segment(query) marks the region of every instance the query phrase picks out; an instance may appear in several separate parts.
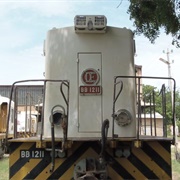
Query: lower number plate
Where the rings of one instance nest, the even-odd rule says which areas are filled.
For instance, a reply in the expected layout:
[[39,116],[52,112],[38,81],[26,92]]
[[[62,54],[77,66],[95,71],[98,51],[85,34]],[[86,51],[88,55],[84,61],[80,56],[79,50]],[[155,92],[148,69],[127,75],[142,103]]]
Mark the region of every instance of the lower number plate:
[[20,158],[35,158],[33,159],[40,158],[44,158],[44,153],[45,155],[44,150],[21,150],[20,153]]

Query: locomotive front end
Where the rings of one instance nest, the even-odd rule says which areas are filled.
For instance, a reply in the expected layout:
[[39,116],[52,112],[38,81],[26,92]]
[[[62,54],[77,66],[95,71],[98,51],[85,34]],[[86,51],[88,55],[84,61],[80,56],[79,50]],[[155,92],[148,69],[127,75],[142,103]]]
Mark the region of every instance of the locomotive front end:
[[[46,79],[62,79],[68,81],[68,87],[61,82],[48,82],[46,90],[44,136],[46,138],[50,138],[51,134],[50,129],[51,125],[49,120],[51,115],[51,109],[57,105],[64,106],[55,108],[53,113],[63,111],[63,115],[68,116],[67,139],[71,140],[94,139],[101,139],[101,130],[102,124],[105,119],[109,120],[108,138],[121,137],[136,137],[136,126],[135,105],[136,101],[135,94],[135,81],[132,79],[125,79],[115,86],[116,92],[114,92],[114,77],[118,75],[127,76],[134,76],[135,72],[133,59],[134,53],[134,47],[133,34],[130,30],[110,27],[105,24],[102,28],[102,24],[106,23],[106,19],[104,16],[76,16],[75,21],[75,27],[71,27],[58,29],[53,29],[48,32],[47,38],[45,43],[46,65]],[[63,138],[63,128],[57,125],[55,128],[55,137],[59,138]],[[122,88],[120,97],[114,102],[113,96],[119,91]],[[86,25],[93,24],[96,28],[89,29],[84,27]],[[112,121],[112,113],[115,117],[114,124]],[[61,88],[66,97],[64,98],[60,90]],[[115,113],[113,111],[113,107],[115,103]],[[98,21],[101,26],[98,29]],[[111,132],[113,128],[115,132]]]
[[[74,26],[62,28],[54,28],[48,31],[46,39],[44,43],[45,67],[45,79],[41,80],[31,80],[34,82],[39,81],[43,82],[39,96],[33,99],[33,92],[27,89],[28,96],[26,106],[26,112],[24,118],[26,127],[24,132],[18,134],[18,129],[14,125],[14,138],[9,141],[10,145],[10,180],[22,179],[85,180],[85,179],[102,180],[141,179],[171,179],[172,175],[171,170],[171,146],[174,136],[169,138],[164,130],[166,117],[165,112],[161,115],[155,111],[166,108],[165,98],[165,84],[160,92],[162,103],[156,103],[155,98],[156,94],[153,92],[147,97],[143,97],[142,90],[142,76],[137,76],[135,72],[134,56],[135,52],[135,47],[134,36],[131,30],[124,28],[120,28],[107,26],[107,20],[105,16],[93,16],[89,15],[85,16],[77,15],[74,20]],[[13,84],[15,104],[16,109],[18,109],[18,87],[14,87],[16,83],[29,82],[30,81],[20,81]],[[17,125],[19,115],[15,114],[15,125]],[[173,125],[175,112],[172,107]],[[163,129],[157,126],[163,122]],[[151,98],[148,103],[142,100]],[[161,79],[166,80],[169,78],[162,78]],[[143,77],[148,79],[151,77]],[[35,120],[31,119],[35,116]]]
[[[61,150],[65,151],[67,142],[72,142],[77,145],[81,149],[88,147],[95,148],[98,144],[99,150],[94,155],[89,152],[84,154],[86,157],[77,159],[76,165],[74,171],[74,179],[92,176],[102,178],[108,177],[104,151],[108,142],[121,138],[136,138],[136,123],[135,106],[136,102],[135,85],[135,79],[125,79],[116,82],[116,75],[127,76],[134,76],[135,73],[133,55],[134,57],[134,46],[133,33],[129,30],[125,28],[116,28],[106,26],[106,18],[103,16],[76,16],[74,21],[76,26],[72,27],[62,28],[58,29],[54,28],[48,32],[45,44],[46,65],[45,74],[46,79],[54,81],[47,82],[45,94],[44,127],[44,139],[51,139],[53,143],[56,139],[62,139]],[[94,143],[85,146],[89,142]],[[93,168],[89,171],[87,167]],[[59,78],[63,81],[58,82]]]

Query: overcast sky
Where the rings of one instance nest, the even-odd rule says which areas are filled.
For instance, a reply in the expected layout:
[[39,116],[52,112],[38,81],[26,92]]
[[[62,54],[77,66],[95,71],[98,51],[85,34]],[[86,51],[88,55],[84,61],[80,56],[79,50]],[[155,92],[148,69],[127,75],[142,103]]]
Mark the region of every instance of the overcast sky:
[[[121,1],[121,0],[108,1],[94,0],[75,0],[37,1],[10,1],[8,0],[4,1],[0,0],[0,63],[1,67],[0,72],[0,85],[8,85],[13,83],[14,81],[28,79],[36,79],[43,78],[44,66],[43,47],[43,42],[46,37],[46,32],[54,27],[59,28],[67,26],[73,26],[74,15],[106,15],[109,26],[124,27],[134,30],[133,22],[129,20],[129,15],[127,12],[129,1],[125,0]],[[171,45],[172,40],[170,36],[166,36],[162,30],[161,36],[157,39],[155,44],[151,44],[148,39],[147,39],[142,36],[135,36],[136,44],[136,51],[135,64],[143,66],[143,76],[168,76],[168,69],[167,65],[160,61],[159,58],[167,59],[166,53],[167,49],[174,51],[170,55],[170,61],[174,60],[174,62],[171,66],[171,71],[172,77],[176,79],[178,88],[180,88],[180,50]],[[162,53],[164,49],[165,53]]]

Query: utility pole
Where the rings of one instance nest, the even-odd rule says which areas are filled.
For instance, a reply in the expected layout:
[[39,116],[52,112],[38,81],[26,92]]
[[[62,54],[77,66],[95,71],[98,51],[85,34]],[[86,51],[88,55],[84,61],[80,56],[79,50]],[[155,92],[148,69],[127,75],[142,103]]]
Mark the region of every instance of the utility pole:
[[[173,51],[172,49],[170,53],[168,48],[167,51],[168,52],[165,52],[163,49],[163,53],[166,53],[166,54],[167,56],[167,60],[163,59],[164,58],[160,58],[158,59],[168,65],[168,77],[171,78],[171,64],[175,62],[174,61],[173,59],[170,63],[169,54],[174,52]],[[172,108],[173,110],[173,99],[175,101],[173,97],[174,97],[173,94],[172,84],[172,80],[170,78],[168,81],[168,86],[171,94],[171,98]]]
[[[167,60],[163,59],[164,58],[160,58],[158,59],[168,65],[168,77],[171,78],[171,64],[175,61],[170,62],[169,55],[169,54],[173,52],[172,49],[170,53],[168,48],[167,51],[168,52],[163,51],[164,54],[165,52],[167,56]],[[171,79],[169,79],[168,84],[169,89],[172,95],[172,83]]]
[[[169,55],[169,54],[173,52],[172,49],[170,53],[168,48],[166,54],[167,56],[167,60],[163,59],[164,58],[159,58],[159,60],[166,64],[167,64],[168,68],[168,77],[171,78],[171,63],[173,62],[170,62]],[[174,100],[173,95],[172,85],[172,81],[170,78],[168,81],[168,86],[171,94],[171,98],[172,112],[173,110],[173,98]],[[164,133],[165,136],[167,136],[167,128],[166,119],[163,119],[163,127],[165,132]],[[165,51],[162,52],[165,53]]]

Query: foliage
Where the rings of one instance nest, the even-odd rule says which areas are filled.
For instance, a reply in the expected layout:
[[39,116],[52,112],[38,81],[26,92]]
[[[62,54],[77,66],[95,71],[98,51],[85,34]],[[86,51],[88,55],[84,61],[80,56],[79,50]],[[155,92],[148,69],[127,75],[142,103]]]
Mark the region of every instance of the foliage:
[[180,133],[180,93],[178,90],[176,93],[175,108],[176,106],[176,124],[178,127]]
[[[171,124],[172,116],[173,116],[172,111],[172,105],[171,92],[167,89],[165,89],[165,99],[162,98],[162,89],[158,90],[156,87],[148,85],[143,85],[143,97],[145,102],[148,103],[151,101],[152,101],[152,92],[154,91],[155,98],[156,110],[158,113],[163,114],[163,110],[162,101],[166,100],[166,107],[165,112],[166,110],[166,115],[167,123],[170,124]],[[180,125],[180,95],[179,91],[176,91],[175,94],[175,101],[176,115],[177,125]]]
[[177,124],[178,127],[178,131],[180,134],[180,120],[177,120],[176,126]]
[[159,37],[160,32],[161,28],[163,28],[166,34],[171,34],[173,38],[172,44],[177,45],[175,46],[180,47],[180,20],[179,22],[180,15],[180,11],[179,13],[180,7],[180,0],[128,0],[130,1],[130,5],[128,11],[131,20],[134,20],[134,25],[136,29],[135,32],[137,35],[142,34],[146,37],[152,42],[150,43],[154,43],[156,38]]
[[[146,103],[150,103],[152,105],[147,108],[146,107],[146,112],[150,112],[150,107],[154,104],[155,104],[155,111],[162,115],[164,114],[166,119],[167,124],[171,124],[172,120],[172,112],[171,99],[171,95],[169,98],[169,94],[167,92],[163,92],[166,93],[164,97],[162,89],[160,90],[159,91],[156,87],[148,85],[143,85],[143,94],[144,100]],[[151,108],[151,112],[152,110],[154,108]],[[166,106],[163,105],[166,104]],[[162,87],[163,89],[163,86]]]

